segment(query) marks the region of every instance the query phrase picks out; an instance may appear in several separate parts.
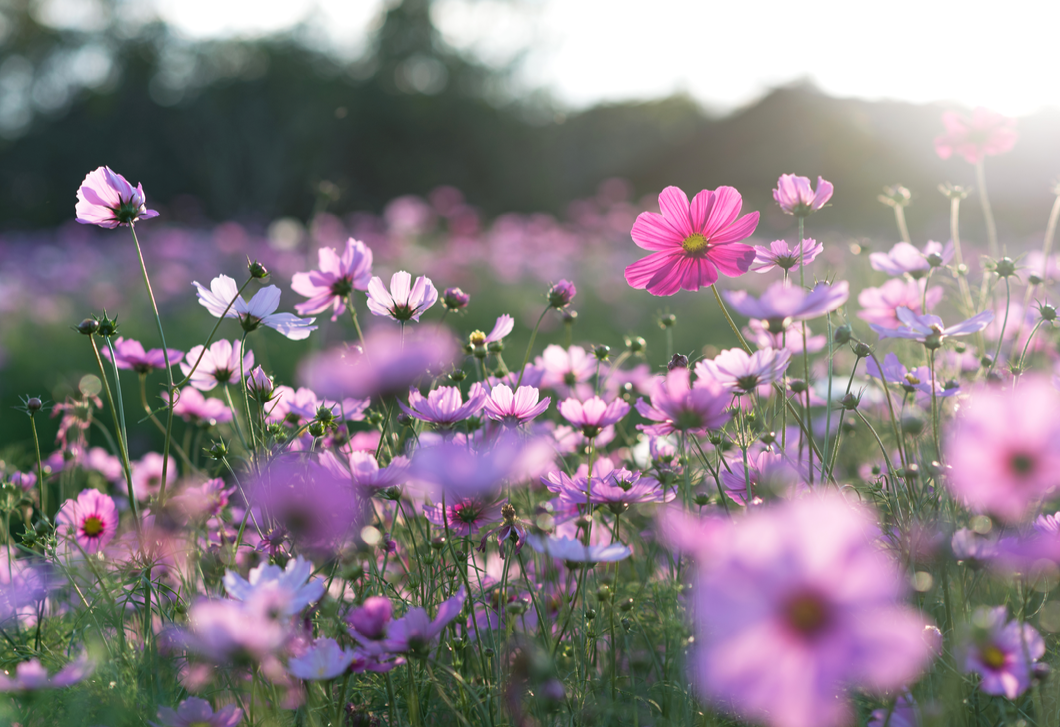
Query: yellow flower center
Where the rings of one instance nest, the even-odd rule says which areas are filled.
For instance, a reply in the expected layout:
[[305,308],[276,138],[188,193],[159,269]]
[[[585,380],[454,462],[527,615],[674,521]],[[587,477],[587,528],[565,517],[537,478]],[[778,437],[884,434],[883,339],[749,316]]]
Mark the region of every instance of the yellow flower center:
[[1002,650],[996,646],[991,644],[982,649],[981,654],[981,660],[987,666],[993,669],[1000,669],[1005,665],[1006,657]]
[[479,330],[475,330],[470,334],[469,339],[470,343],[474,346],[480,346],[485,344],[486,338],[486,334]]
[[708,240],[700,233],[693,233],[682,241],[682,246],[686,253],[693,254],[701,252],[708,247]]
[[83,534],[89,537],[95,537],[101,534],[104,529],[104,524],[100,518],[96,516],[89,516],[83,521],[82,528]]

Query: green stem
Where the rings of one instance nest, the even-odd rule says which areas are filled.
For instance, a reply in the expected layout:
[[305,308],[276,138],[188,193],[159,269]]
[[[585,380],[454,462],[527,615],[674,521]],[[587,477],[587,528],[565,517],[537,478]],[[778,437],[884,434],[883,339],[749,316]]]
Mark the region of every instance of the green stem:
[[984,158],[980,158],[976,164],[976,169],[977,183],[979,187],[979,196],[983,211],[987,232],[989,253],[991,257],[996,259],[999,255],[996,226],[989,199],[986,186]]
[[137,532],[140,532],[140,521],[137,503],[132,485],[131,472],[131,465],[126,444],[119,429],[119,417],[106,373],[94,337],[89,338],[101,374],[104,390],[111,412],[117,434],[117,441],[119,453],[126,480],[129,500]]
[[996,365],[999,356],[1008,319],[1011,300],[1011,293],[1009,277],[1007,275],[1004,279],[1006,284],[1006,304],[1005,313],[995,353],[987,372],[988,376]]
[[213,337],[216,333],[221,323],[225,318],[228,312],[245,289],[254,278],[249,278],[238,291],[235,298],[230,301],[222,313],[203,346],[195,363],[181,381],[175,385],[178,387],[185,385],[190,379],[197,369],[203,359],[206,352],[213,340]]
[[[40,492],[41,504],[40,506],[42,517],[46,522],[48,521],[47,508],[46,483],[43,469],[38,435],[35,423],[34,414],[30,413],[30,417],[38,471],[38,480]],[[5,537],[10,539],[10,534],[5,526]]]
[[539,327],[545,316],[552,309],[549,305],[542,313],[536,323],[531,335],[524,358],[516,384],[515,389],[517,390],[521,383],[523,377],[535,342]]

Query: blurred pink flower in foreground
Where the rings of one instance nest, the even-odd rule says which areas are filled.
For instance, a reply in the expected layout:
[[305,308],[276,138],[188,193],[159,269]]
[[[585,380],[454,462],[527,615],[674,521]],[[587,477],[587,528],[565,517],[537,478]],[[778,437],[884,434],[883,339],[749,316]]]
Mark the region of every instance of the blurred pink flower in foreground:
[[293,291],[310,299],[295,305],[295,310],[301,315],[324,313],[329,308],[333,309],[332,322],[344,311],[347,299],[353,290],[366,290],[370,280],[373,257],[371,249],[364,243],[350,237],[341,258],[333,248],[323,247],[318,250],[319,271],[300,272],[293,275],[291,287]]
[[[152,349],[146,352],[140,342],[132,339],[126,339],[119,336],[113,340],[115,365],[120,369],[131,369],[144,374],[156,369],[165,370],[165,358],[162,349]],[[175,349],[168,349],[170,365],[176,365],[183,357],[183,352]],[[110,347],[101,347],[100,354],[109,361],[111,357]]]
[[759,213],[755,212],[739,217],[742,204],[741,195],[732,187],[719,187],[716,191],[702,190],[690,203],[685,193],[677,187],[669,186],[659,195],[660,214],[645,212],[639,215],[630,233],[637,246],[656,252],[625,268],[625,277],[629,285],[658,296],[673,295],[681,289],[696,291],[714,284],[718,279],[718,271],[733,277],[745,274],[755,260],[755,248],[738,243],[751,235],[758,223]]
[[821,316],[840,307],[847,301],[849,294],[849,285],[847,281],[840,281],[833,285],[819,283],[809,292],[802,288],[779,281],[770,286],[759,299],[755,299],[744,290],[726,292],[726,299],[736,311],[750,318],[762,319],[768,322],[768,330],[773,333],[779,333],[796,320],[806,320]]
[[164,707],[159,709],[158,717],[164,727],[234,727],[242,720],[243,712],[241,708],[233,704],[228,705],[214,712],[208,701],[193,697],[182,701],[176,710]]
[[943,114],[942,121],[946,129],[945,133],[935,138],[935,150],[942,159],[947,159],[955,153],[961,155],[970,163],[975,164],[979,162],[987,155],[997,155],[1010,151],[1017,141],[1016,120],[991,111],[982,107],[977,107],[969,117],[950,110]]
[[120,225],[127,225],[139,220],[156,217],[158,212],[146,209],[146,199],[140,183],[135,188],[121,175],[116,173],[108,167],[104,166],[96,169],[86,176],[77,192],[76,221],[82,224],[93,224],[112,229]]
[[901,602],[906,587],[898,564],[880,547],[875,519],[871,512],[834,494],[786,502],[771,509],[754,511],[738,523],[729,523],[726,536],[714,541],[711,557],[701,563],[695,593],[696,653],[693,659],[694,676],[702,692],[719,706],[743,717],[778,727],[835,727],[852,723],[854,714],[844,692],[852,686],[878,693],[897,688],[916,678],[933,657],[932,642],[924,637],[927,622],[921,613]]
[[809,178],[790,174],[783,174],[778,180],[778,187],[773,190],[774,199],[785,213],[800,217],[804,217],[820,209],[829,201],[832,196],[834,189],[833,185],[819,176],[816,193],[812,188]]
[[16,668],[16,675],[13,679],[5,674],[0,674],[0,692],[32,691],[41,689],[62,688],[81,681],[93,671],[94,666],[88,657],[87,653],[82,653],[78,658],[70,662],[54,675],[49,678],[47,669],[35,658],[18,664]]
[[980,687],[986,694],[1002,694],[1011,699],[1015,699],[1031,685],[1033,663],[1045,655],[1046,647],[1041,635],[1031,626],[1015,620],[1006,622],[1007,614],[1004,605],[989,609],[980,607],[972,617],[973,629],[965,649],[964,672],[978,672],[981,677]]

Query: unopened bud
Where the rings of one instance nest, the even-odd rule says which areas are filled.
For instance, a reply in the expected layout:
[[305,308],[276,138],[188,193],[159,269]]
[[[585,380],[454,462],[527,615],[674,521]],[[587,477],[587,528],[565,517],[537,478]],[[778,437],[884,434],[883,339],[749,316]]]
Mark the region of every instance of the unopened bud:
[[836,344],[843,345],[847,344],[852,338],[853,332],[851,326],[847,323],[836,328],[833,335],[833,339]]
[[1016,270],[1016,265],[1015,261],[1008,257],[1004,257],[997,261],[995,265],[995,271],[1000,278],[1006,278],[1015,274]]
[[596,346],[595,346],[593,351],[594,355],[598,361],[607,361],[610,351],[610,347],[606,345],[601,344]]
[[257,260],[248,263],[248,271],[251,277],[260,280],[266,279],[270,274],[266,267]]
[[793,393],[798,394],[802,394],[806,392],[808,388],[806,382],[800,379],[792,379],[789,383],[790,388]]
[[861,399],[852,393],[847,393],[842,398],[840,402],[844,409],[851,411],[856,410],[858,407]]
[[662,315],[659,321],[659,326],[665,329],[675,326],[677,320],[676,315],[672,314]]
[[625,346],[630,352],[635,353],[643,352],[646,347],[646,342],[644,338],[639,336],[627,336],[624,340]]
[[325,425],[322,422],[314,420],[309,424],[308,429],[309,434],[314,437],[317,438],[324,436],[326,429]]
[[450,379],[455,382],[460,382],[466,379],[467,374],[461,369],[454,369],[449,375]]
[[104,311],[104,315],[98,319],[98,324],[97,333],[103,337],[110,337],[117,334],[117,324],[115,319],[110,319]]
[[1042,304],[1039,308],[1039,312],[1042,319],[1048,322],[1056,321],[1057,316],[1057,311],[1055,307],[1049,304]]
[[561,280],[550,288],[548,295],[549,305],[554,308],[564,308],[571,303],[577,292],[574,284],[567,280]]
[[942,266],[944,262],[943,258],[938,252],[934,252],[927,255],[926,259],[930,267],[935,268]]
[[869,357],[872,353],[872,349],[868,344],[858,341],[853,344],[852,349],[855,354],[859,359]]
[[443,303],[446,308],[451,311],[459,310],[465,308],[468,304],[470,300],[470,296],[457,287],[446,288],[443,294]]
[[78,332],[84,335],[91,335],[97,332],[99,325],[98,321],[92,318],[86,318],[76,326]]
[[209,448],[205,450],[207,454],[211,459],[218,460],[224,459],[228,453],[228,446],[222,441],[213,443]]
[[668,371],[672,371],[677,368],[688,369],[688,360],[686,356],[682,354],[674,354],[670,361],[667,365]]

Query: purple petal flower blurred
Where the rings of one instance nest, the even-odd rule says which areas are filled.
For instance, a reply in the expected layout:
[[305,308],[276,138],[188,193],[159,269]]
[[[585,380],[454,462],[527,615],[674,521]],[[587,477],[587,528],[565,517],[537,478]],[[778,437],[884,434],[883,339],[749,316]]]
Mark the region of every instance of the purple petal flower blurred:
[[235,704],[231,704],[221,708],[215,713],[207,700],[191,697],[181,702],[176,710],[165,707],[159,708],[158,717],[161,722],[155,727],[236,727],[242,719],[243,715],[242,709]]
[[454,498],[470,498],[487,497],[497,492],[505,481],[514,485],[533,476],[553,460],[552,446],[544,439],[532,439],[524,441],[513,435],[505,435],[484,451],[477,451],[462,443],[444,442],[435,446],[418,448],[412,459],[410,477],[436,501],[441,501],[443,493],[449,503]]
[[291,340],[305,340],[316,327],[312,325],[314,318],[299,318],[290,313],[276,313],[279,303],[281,292],[278,287],[270,285],[258,291],[249,302],[245,301],[239,293],[236,281],[226,275],[219,275],[213,279],[209,290],[197,282],[193,282],[197,289],[197,295],[200,303],[215,317],[238,318],[245,331],[253,331],[262,325],[272,328]]
[[767,320],[771,332],[778,332],[784,329],[794,320],[806,320],[824,315],[840,307],[847,301],[849,294],[849,284],[845,280],[832,285],[821,283],[817,285],[809,292],[799,287],[779,281],[770,286],[762,296],[757,300],[744,291],[726,291],[726,298],[736,311],[748,317]]
[[[239,354],[242,343],[235,341],[220,340],[213,343],[204,353],[201,345],[190,349],[180,367],[185,376],[191,375],[189,382],[192,386],[201,391],[209,391],[219,384],[239,383],[240,359]],[[249,348],[244,351],[242,371],[249,372],[254,368],[254,354]],[[191,373],[197,361],[199,366]]]
[[786,350],[762,349],[749,356],[743,349],[732,348],[720,353],[712,360],[702,360],[696,364],[695,372],[698,379],[712,379],[726,387],[745,393],[754,392],[760,385],[773,383],[782,379],[790,361],[790,352]]
[[352,610],[346,617],[346,622],[352,635],[359,641],[373,641],[385,638],[388,627],[392,619],[392,604],[388,598],[381,596],[371,596],[366,598],[362,606]]
[[312,646],[302,656],[289,659],[288,664],[289,673],[301,679],[318,681],[334,679],[344,673],[355,659],[354,650],[342,649],[333,638],[322,638],[316,640]]
[[984,693],[1004,695],[1010,699],[1015,699],[1030,687],[1033,664],[1045,654],[1045,643],[1039,633],[1030,624],[1022,624],[1015,620],[1007,621],[1006,607],[1000,606],[995,608],[980,608],[973,615],[971,632],[966,638],[964,662],[964,672],[977,672],[981,676],[980,688]]
[[[553,389],[564,396],[582,399],[592,396],[592,388],[584,384],[594,375],[596,367],[595,358],[589,355],[584,348],[575,345],[567,349],[554,344],[547,347],[534,363],[543,370],[540,387]],[[529,383],[524,379],[524,383]]]
[[782,174],[778,180],[778,187],[773,190],[774,199],[785,213],[801,217],[805,217],[823,207],[831,198],[834,190],[833,185],[822,178],[818,177],[816,193],[812,188],[809,178],[790,174]]
[[893,247],[889,253],[872,253],[869,257],[872,268],[892,276],[900,276],[907,274],[914,279],[924,278],[932,268],[928,260],[929,255],[938,255],[942,265],[948,264],[953,257],[954,249],[952,241],[948,242],[945,247],[936,241],[929,241],[921,251],[907,242],[900,242]]
[[[882,364],[882,372],[876,364],[876,360],[870,358],[866,360],[866,373],[870,376],[893,383],[899,384],[906,393],[918,393],[918,402],[922,404],[930,399],[932,392],[932,379],[931,370],[925,365],[911,371],[901,364],[896,355],[892,352],[886,355]],[[945,387],[936,375],[934,382],[935,393],[936,397],[948,398],[954,396],[960,392],[960,386]]]
[[801,243],[793,248],[784,240],[773,241],[768,248],[755,245],[756,257],[750,268],[751,272],[764,273],[778,267],[786,271],[799,268],[801,254],[801,266],[808,266],[823,250],[823,244],[811,238],[804,238]]
[[905,692],[897,700],[893,709],[880,708],[875,710],[871,713],[866,727],[920,727],[921,721],[916,704],[909,693]]
[[710,381],[701,386],[698,380],[694,388],[689,386],[690,372],[684,368],[675,368],[664,377],[657,378],[654,386],[650,406],[641,399],[636,402],[637,411],[644,417],[658,423],[650,425],[636,425],[651,436],[662,436],[676,431],[689,432],[699,435],[710,429],[720,428],[731,418],[727,410],[732,400],[732,393],[716,382]]
[[439,387],[428,393],[426,399],[416,388],[409,391],[409,406],[399,400],[398,404],[408,416],[444,427],[449,427],[474,415],[482,408],[487,397],[485,393],[480,392],[469,395],[469,402],[463,403],[459,387]]
[[599,434],[605,427],[615,424],[627,415],[630,410],[629,404],[621,399],[615,399],[609,403],[596,396],[583,402],[573,398],[566,399],[557,406],[561,415],[575,427],[581,430],[584,436],[591,438]]
[[232,411],[222,400],[211,397],[204,397],[197,388],[192,386],[179,390],[177,401],[174,405],[174,413],[190,423],[206,427],[210,427],[222,423],[230,422],[233,417]]
[[[165,370],[165,358],[162,349],[152,349],[146,352],[139,341],[124,338],[119,336],[113,342],[115,353],[115,363],[118,369],[132,369],[138,373],[145,374],[153,370]],[[170,365],[175,365],[180,362],[184,354],[180,351],[175,349],[168,349]],[[101,347],[100,354],[109,361],[111,356],[109,347]]]
[[16,675],[13,679],[5,674],[0,674],[0,692],[16,692],[33,691],[44,689],[62,688],[79,682],[92,673],[94,665],[89,659],[87,653],[83,652],[78,658],[70,662],[50,678],[47,669],[35,658],[18,664],[16,668]]
[[547,397],[539,401],[539,392],[537,388],[529,386],[520,386],[517,391],[513,393],[511,388],[504,384],[497,384],[485,399],[483,403],[486,414],[489,418],[509,426],[518,426],[528,422],[547,410],[551,402],[551,398]]
[[81,492],[76,500],[66,500],[56,517],[57,531],[60,537],[74,540],[79,548],[89,555],[99,552],[113,539],[117,531],[119,520],[118,512],[112,497],[94,489],[86,489]]
[[[906,307],[918,314],[922,313],[922,302],[925,296],[926,280],[914,280],[892,279],[877,288],[865,288],[859,293],[858,302],[863,309],[857,313],[858,317],[871,324],[876,324],[889,328],[897,328],[902,324],[897,315],[897,310],[902,307]],[[928,309],[932,309],[942,300],[944,293],[941,287],[936,286],[926,290],[926,301]]]
[[920,341],[931,348],[938,348],[946,337],[967,335],[983,330],[994,318],[994,311],[984,311],[967,320],[945,328],[940,317],[933,315],[918,315],[908,308],[897,308],[896,314],[903,327],[892,330],[876,324],[869,325],[882,338],[901,338]]
[[301,315],[320,314],[332,308],[332,322],[345,311],[346,302],[353,290],[366,290],[370,280],[373,257],[371,249],[362,242],[350,237],[341,258],[332,247],[321,247],[318,252],[318,271],[302,272],[293,274],[291,287],[293,291],[310,299],[295,305],[296,312]]
[[759,348],[785,349],[793,355],[803,355],[803,331],[806,331],[806,349],[810,354],[823,350],[827,344],[827,338],[823,335],[812,335],[808,325],[804,322],[793,323],[787,327],[786,332],[773,333],[769,331],[769,322],[758,319],[750,319],[744,333],[745,337]]
[[80,224],[95,224],[105,228],[112,229],[120,225],[128,225],[139,220],[156,217],[158,212],[146,209],[146,199],[140,183],[134,188],[123,176],[114,172],[108,166],[102,166],[87,174],[77,192],[76,219]]
[[500,519],[501,513],[501,503],[493,501],[492,497],[467,497],[457,498],[449,497],[443,509],[441,502],[433,506],[424,507],[423,513],[425,518],[434,525],[444,528],[452,535],[461,537],[473,535],[481,528]]
[[421,608],[410,609],[405,616],[390,623],[386,639],[381,643],[385,650],[393,653],[416,652],[424,652],[427,647],[444,629],[452,621],[460,614],[466,600],[466,590],[462,585],[455,595],[439,605],[435,619],[431,621],[426,611]]
[[552,537],[528,534],[526,540],[530,547],[539,553],[546,554],[557,560],[572,563],[587,563],[616,562],[629,558],[632,552],[629,546],[616,542],[605,545],[586,545],[580,541],[567,537]]
[[400,270],[392,275],[389,292],[378,276],[371,278],[367,288],[369,309],[374,315],[388,317],[400,322],[411,320],[419,321],[421,315],[437,301],[438,293],[430,279],[425,276],[418,277],[413,285],[410,273]]
[[451,287],[444,290],[442,295],[443,305],[450,311],[460,310],[464,308],[469,304],[470,296],[457,287]]
[[[145,500],[158,494],[161,488],[163,465],[163,458],[161,454],[154,452],[149,452],[140,459],[131,463],[131,472],[133,493],[138,500]],[[177,479],[177,463],[171,456],[166,471],[166,484],[168,489]]]
[[952,111],[946,111],[941,118],[947,132],[935,138],[935,149],[941,159],[947,159],[955,153],[961,155],[971,164],[979,163],[986,155],[997,155],[1010,151],[1016,143],[1018,136],[1015,130],[1016,119],[1003,116],[980,106],[972,112],[971,118]]
[[311,580],[313,564],[299,556],[289,561],[284,569],[264,562],[249,572],[249,580],[243,578],[236,571],[226,570],[223,581],[226,591],[230,598],[242,601],[249,601],[258,590],[268,587],[276,587],[286,590],[290,595],[288,605],[284,612],[288,615],[295,615],[311,603],[318,601],[324,595],[324,581],[320,578]]

